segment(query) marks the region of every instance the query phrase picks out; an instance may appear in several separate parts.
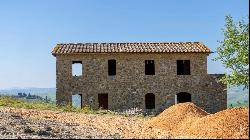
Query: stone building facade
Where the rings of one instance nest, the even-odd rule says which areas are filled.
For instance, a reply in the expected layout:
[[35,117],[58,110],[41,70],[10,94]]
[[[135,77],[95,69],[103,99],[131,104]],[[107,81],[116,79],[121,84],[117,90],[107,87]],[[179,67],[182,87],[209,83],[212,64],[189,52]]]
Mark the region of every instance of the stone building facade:
[[[95,109],[101,108],[112,110],[127,110],[133,108],[137,108],[145,111],[152,110],[159,112],[177,103],[190,101],[208,112],[214,113],[227,108],[227,86],[219,82],[219,78],[224,75],[218,74],[207,74],[207,56],[211,53],[210,49],[201,43],[197,42],[181,42],[179,43],[95,43],[59,44],[53,49],[52,53],[56,58],[56,94],[57,104],[64,104],[72,102],[72,95],[79,94],[81,98],[82,105],[88,105]],[[76,63],[81,64],[82,72],[80,76],[72,75],[72,66]]]

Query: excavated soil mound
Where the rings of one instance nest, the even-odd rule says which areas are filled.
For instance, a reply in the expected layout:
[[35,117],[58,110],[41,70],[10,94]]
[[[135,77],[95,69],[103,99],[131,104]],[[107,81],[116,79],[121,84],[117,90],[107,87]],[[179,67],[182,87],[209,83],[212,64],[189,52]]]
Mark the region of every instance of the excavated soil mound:
[[224,138],[222,139],[239,138],[248,139],[249,129],[249,108],[238,108],[228,109],[218,112],[214,114],[209,114],[192,103],[180,103],[169,108],[156,117],[153,118],[147,122],[151,126],[169,131],[173,134],[177,136],[184,136],[204,138]]
[[184,135],[195,136],[214,138],[219,138],[228,139],[232,138],[237,139],[248,139],[249,137],[249,109],[247,108],[236,108],[232,109],[227,109],[223,111],[213,114],[204,117],[192,122],[191,125],[188,123],[183,123],[183,124],[179,129],[180,132],[183,132]]
[[202,117],[207,115],[209,114],[192,103],[190,102],[186,102],[188,103],[180,103],[172,106],[167,109],[157,116],[148,121],[148,123],[152,126],[174,132],[177,130],[182,123],[191,119],[195,119],[194,120]]

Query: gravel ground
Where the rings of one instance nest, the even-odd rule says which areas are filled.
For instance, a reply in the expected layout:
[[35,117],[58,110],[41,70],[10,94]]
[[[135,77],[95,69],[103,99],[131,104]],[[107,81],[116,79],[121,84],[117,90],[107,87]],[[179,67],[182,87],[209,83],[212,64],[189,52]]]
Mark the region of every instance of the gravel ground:
[[217,138],[248,138],[249,126],[249,112],[248,108],[229,109],[213,114],[208,114],[191,103],[187,103],[183,104],[179,104],[169,108],[156,117],[150,117],[128,116],[111,114],[107,112],[103,112],[99,114],[90,114],[54,111],[30,109],[18,109],[7,107],[0,107],[0,139],[69,139],[119,139],[123,138],[128,139],[170,139],[179,139],[188,138],[192,139]]
[[20,115],[17,113],[6,113],[0,112],[0,138],[5,139],[35,139],[39,138],[39,139],[43,138],[50,139],[67,139],[71,138],[76,139],[80,138],[83,139],[88,139],[92,138],[96,139],[107,138],[114,139],[123,138],[118,134],[114,135],[105,133],[103,133],[96,128],[91,125],[92,124],[86,125],[80,125],[76,123],[62,123],[52,120],[48,120],[29,118],[24,118]]
[[73,113],[69,113],[53,111],[47,111],[23,109],[17,109],[5,107],[0,108],[0,138],[5,139],[19,138],[34,139],[40,139],[44,138],[48,139],[67,139],[71,138],[76,139],[82,138],[83,139],[109,139],[132,138],[150,138],[154,139],[159,138],[171,138],[171,135],[163,130],[150,127],[144,123],[146,118],[134,117],[127,117],[119,115],[101,114],[91,114]]

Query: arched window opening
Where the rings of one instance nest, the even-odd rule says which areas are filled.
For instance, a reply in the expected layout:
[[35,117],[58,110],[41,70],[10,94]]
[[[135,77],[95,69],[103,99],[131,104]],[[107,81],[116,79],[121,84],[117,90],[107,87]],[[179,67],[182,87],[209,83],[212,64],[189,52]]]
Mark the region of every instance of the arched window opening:
[[181,92],[177,94],[177,103],[191,102],[191,94],[186,92]]

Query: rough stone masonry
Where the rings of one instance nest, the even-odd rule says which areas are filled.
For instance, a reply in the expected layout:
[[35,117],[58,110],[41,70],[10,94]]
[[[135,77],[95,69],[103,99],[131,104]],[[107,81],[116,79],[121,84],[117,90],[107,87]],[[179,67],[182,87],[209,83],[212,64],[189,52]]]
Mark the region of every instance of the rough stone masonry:
[[[206,46],[199,42],[171,42],[167,43],[77,43],[57,44],[52,53],[56,58],[56,97],[58,105],[67,104],[72,104],[72,95],[80,95],[82,106],[87,105],[95,109],[102,108],[112,110],[128,110],[134,108],[140,109],[144,111],[151,111],[160,112],[172,105],[183,102],[192,102],[203,109],[208,112],[213,113],[226,109],[227,105],[227,86],[218,81],[222,74],[207,74],[207,57],[212,51]],[[74,75],[71,68],[76,64],[80,64],[82,69],[80,75]]]

